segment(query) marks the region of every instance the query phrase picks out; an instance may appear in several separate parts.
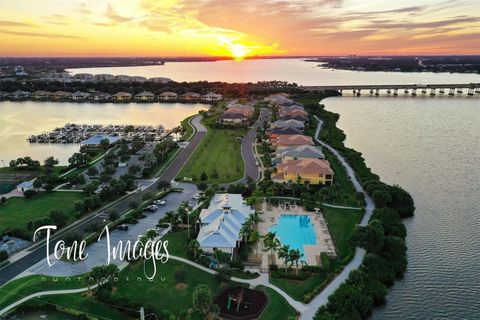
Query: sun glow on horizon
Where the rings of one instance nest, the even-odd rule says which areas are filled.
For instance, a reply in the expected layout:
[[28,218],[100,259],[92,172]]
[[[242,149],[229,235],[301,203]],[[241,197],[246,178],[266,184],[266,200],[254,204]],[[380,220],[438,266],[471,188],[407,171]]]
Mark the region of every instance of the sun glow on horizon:
[[250,52],[251,54],[251,49],[250,49],[246,46],[242,44],[237,43],[237,44],[232,45],[229,49],[231,52],[232,57],[236,60],[243,60]]

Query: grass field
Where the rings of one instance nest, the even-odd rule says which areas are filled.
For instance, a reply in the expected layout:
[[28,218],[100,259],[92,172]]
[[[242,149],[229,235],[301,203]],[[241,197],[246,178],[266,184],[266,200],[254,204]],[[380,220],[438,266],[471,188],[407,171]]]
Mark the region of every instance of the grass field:
[[[0,310],[23,297],[40,291],[73,289],[85,287],[83,281],[78,281],[76,277],[70,278],[70,281],[66,282],[64,277],[55,277],[57,281],[53,282],[53,277],[34,275],[14,280],[0,287]],[[42,282],[42,278],[46,278],[44,282]]]
[[342,259],[349,255],[353,253],[352,248],[349,242],[349,239],[353,232],[354,231],[355,225],[359,223],[364,213],[364,210],[353,210],[343,209],[324,207],[323,210],[324,216],[334,239],[339,254]]
[[[87,314],[93,319],[104,319],[127,320],[132,319],[132,317],[122,313],[107,305],[97,301],[92,298],[87,297],[83,294],[68,294],[64,295],[47,296],[38,299],[35,301],[58,305],[57,306],[61,309],[65,309],[63,311],[76,315]],[[58,318],[61,319],[70,319],[66,314],[65,318]]]
[[326,272],[323,273],[315,274],[303,281],[286,279],[280,278],[276,278],[270,277],[270,282],[284,291],[297,301],[303,301],[304,295],[312,291],[316,287],[320,285],[325,282],[326,276]]
[[208,177],[204,182],[211,183],[223,183],[232,182],[242,178],[244,169],[243,162],[241,155],[241,139],[246,133],[246,129],[217,129],[209,127],[206,135],[188,161],[177,176],[177,180],[185,177],[190,178],[195,182],[201,182],[201,176],[204,171]]
[[173,255],[181,257],[187,258],[187,254],[186,249],[188,235],[187,234],[187,230],[183,230],[181,231],[175,232],[171,232],[166,235],[161,239],[164,241],[168,241],[168,251],[170,255]]
[[[131,279],[141,278],[143,281],[131,281],[128,283],[124,281],[120,281],[114,296],[121,298],[128,298],[130,301],[149,305],[159,312],[166,309],[177,314],[181,311],[191,308],[194,289],[201,284],[206,284],[211,290],[214,296],[220,289],[220,283],[216,280],[214,275],[207,273],[196,268],[174,260],[169,260],[166,264],[157,263],[157,273],[152,282],[145,278],[143,263],[139,263],[130,265],[121,272],[120,276],[127,276]],[[177,267],[183,267],[186,271],[184,283],[178,284],[175,282],[174,273]],[[153,265],[150,261],[146,267],[146,272],[150,275],[153,269]],[[198,314],[194,319],[201,319]]]
[[39,218],[48,216],[51,210],[62,210],[69,218],[68,224],[75,220],[74,202],[82,199],[86,196],[84,193],[72,192],[54,192],[50,193],[42,192],[28,199],[24,198],[9,198],[6,203],[0,206],[0,233],[9,228],[15,228],[27,230],[27,223],[32,220]]
[[287,301],[279,294],[274,290],[267,287],[260,286],[256,289],[262,290],[265,292],[268,298],[269,302],[265,309],[261,315],[259,320],[270,320],[287,319],[290,317],[296,317],[297,312],[293,307],[289,305]]

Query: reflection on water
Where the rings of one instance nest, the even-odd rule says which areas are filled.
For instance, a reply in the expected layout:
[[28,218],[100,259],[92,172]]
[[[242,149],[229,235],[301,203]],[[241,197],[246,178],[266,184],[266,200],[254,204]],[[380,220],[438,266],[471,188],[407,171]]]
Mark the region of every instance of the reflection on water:
[[29,101],[25,102],[0,102],[0,160],[4,160],[0,164],[8,166],[9,160],[29,155],[36,160],[42,161],[48,156],[53,155],[58,158],[61,164],[66,164],[70,155],[79,150],[78,144],[31,144],[25,141],[28,136],[48,131],[68,123],[106,124],[161,125],[168,129],[179,125],[181,120],[203,109],[207,109],[209,105],[199,104],[159,103],[131,103],[127,104],[97,103],[66,103],[34,102]]
[[80,73],[85,72],[95,74],[107,73],[117,75],[143,76],[148,78],[161,76],[170,78],[176,81],[203,81],[246,82],[269,81],[276,80],[305,85],[370,84],[394,84],[461,83],[480,82],[480,75],[468,74],[422,73],[378,72],[363,72],[325,69],[317,67],[318,63],[303,61],[299,59],[249,59],[241,61],[232,60],[209,62],[168,62],[164,65],[124,67],[90,68],[70,69],[71,73]]
[[480,233],[478,229],[480,222],[480,211],[477,206],[480,193],[480,172],[478,164],[480,157],[480,116],[478,99],[398,98],[366,98],[342,97],[323,100],[327,109],[340,114],[339,126],[347,135],[346,145],[363,153],[368,165],[388,183],[399,184],[408,190],[414,198],[416,207],[415,217],[405,221],[408,231],[407,241],[409,266],[404,279],[396,283],[387,298],[389,303],[375,312],[373,319],[477,319],[480,314],[480,278],[478,274],[480,263]]

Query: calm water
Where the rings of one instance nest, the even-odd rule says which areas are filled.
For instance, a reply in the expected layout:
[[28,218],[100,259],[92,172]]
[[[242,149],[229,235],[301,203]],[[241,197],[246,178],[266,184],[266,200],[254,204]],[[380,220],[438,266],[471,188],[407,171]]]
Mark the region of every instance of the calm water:
[[451,83],[461,83],[480,82],[480,76],[471,74],[410,73],[378,72],[362,72],[326,69],[317,67],[318,63],[310,62],[305,62],[299,59],[265,59],[259,60],[200,62],[168,62],[164,65],[131,67],[92,68],[70,69],[71,73],[79,73],[84,72],[94,74],[107,73],[117,75],[144,76],[148,78],[160,76],[167,77],[177,81],[198,81],[202,80],[232,82],[251,82],[277,80],[292,82],[303,85],[368,84],[380,84]]
[[279,219],[278,224],[271,227],[270,232],[276,232],[282,245],[290,245],[290,249],[298,249],[303,255],[303,260],[307,260],[304,249],[304,245],[316,245],[316,234],[315,229],[308,215],[290,215],[282,214]]
[[27,102],[0,102],[0,160],[4,160],[0,164],[8,166],[9,160],[29,155],[36,160],[42,161],[47,157],[53,155],[58,158],[61,164],[67,164],[70,156],[79,150],[79,144],[38,144],[25,142],[29,135],[50,131],[56,127],[61,127],[67,123],[94,124],[127,124],[162,125],[168,129],[179,125],[180,121],[202,109],[207,109],[208,105],[200,104],[158,103],[132,103],[128,104],[96,103],[58,103],[25,101]]
[[323,100],[327,109],[340,114],[339,126],[347,133],[347,145],[363,153],[367,163],[386,182],[403,186],[413,195],[417,210],[414,218],[405,221],[408,231],[407,239],[409,267],[404,279],[396,283],[388,297],[388,304],[374,313],[373,319],[479,319],[480,315],[480,233],[478,227],[480,223],[480,210],[478,204],[480,197],[480,99],[402,98],[366,98],[342,97]]

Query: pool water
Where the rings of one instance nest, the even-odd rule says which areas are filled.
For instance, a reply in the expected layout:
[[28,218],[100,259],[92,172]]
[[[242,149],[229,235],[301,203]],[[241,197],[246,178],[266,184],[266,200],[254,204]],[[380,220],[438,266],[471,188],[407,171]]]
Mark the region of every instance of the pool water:
[[275,232],[277,237],[282,245],[289,245],[291,249],[299,249],[303,256],[302,260],[306,260],[304,249],[304,245],[314,245],[317,243],[315,230],[309,216],[305,215],[287,215],[281,214],[278,223],[269,229],[270,232]]

